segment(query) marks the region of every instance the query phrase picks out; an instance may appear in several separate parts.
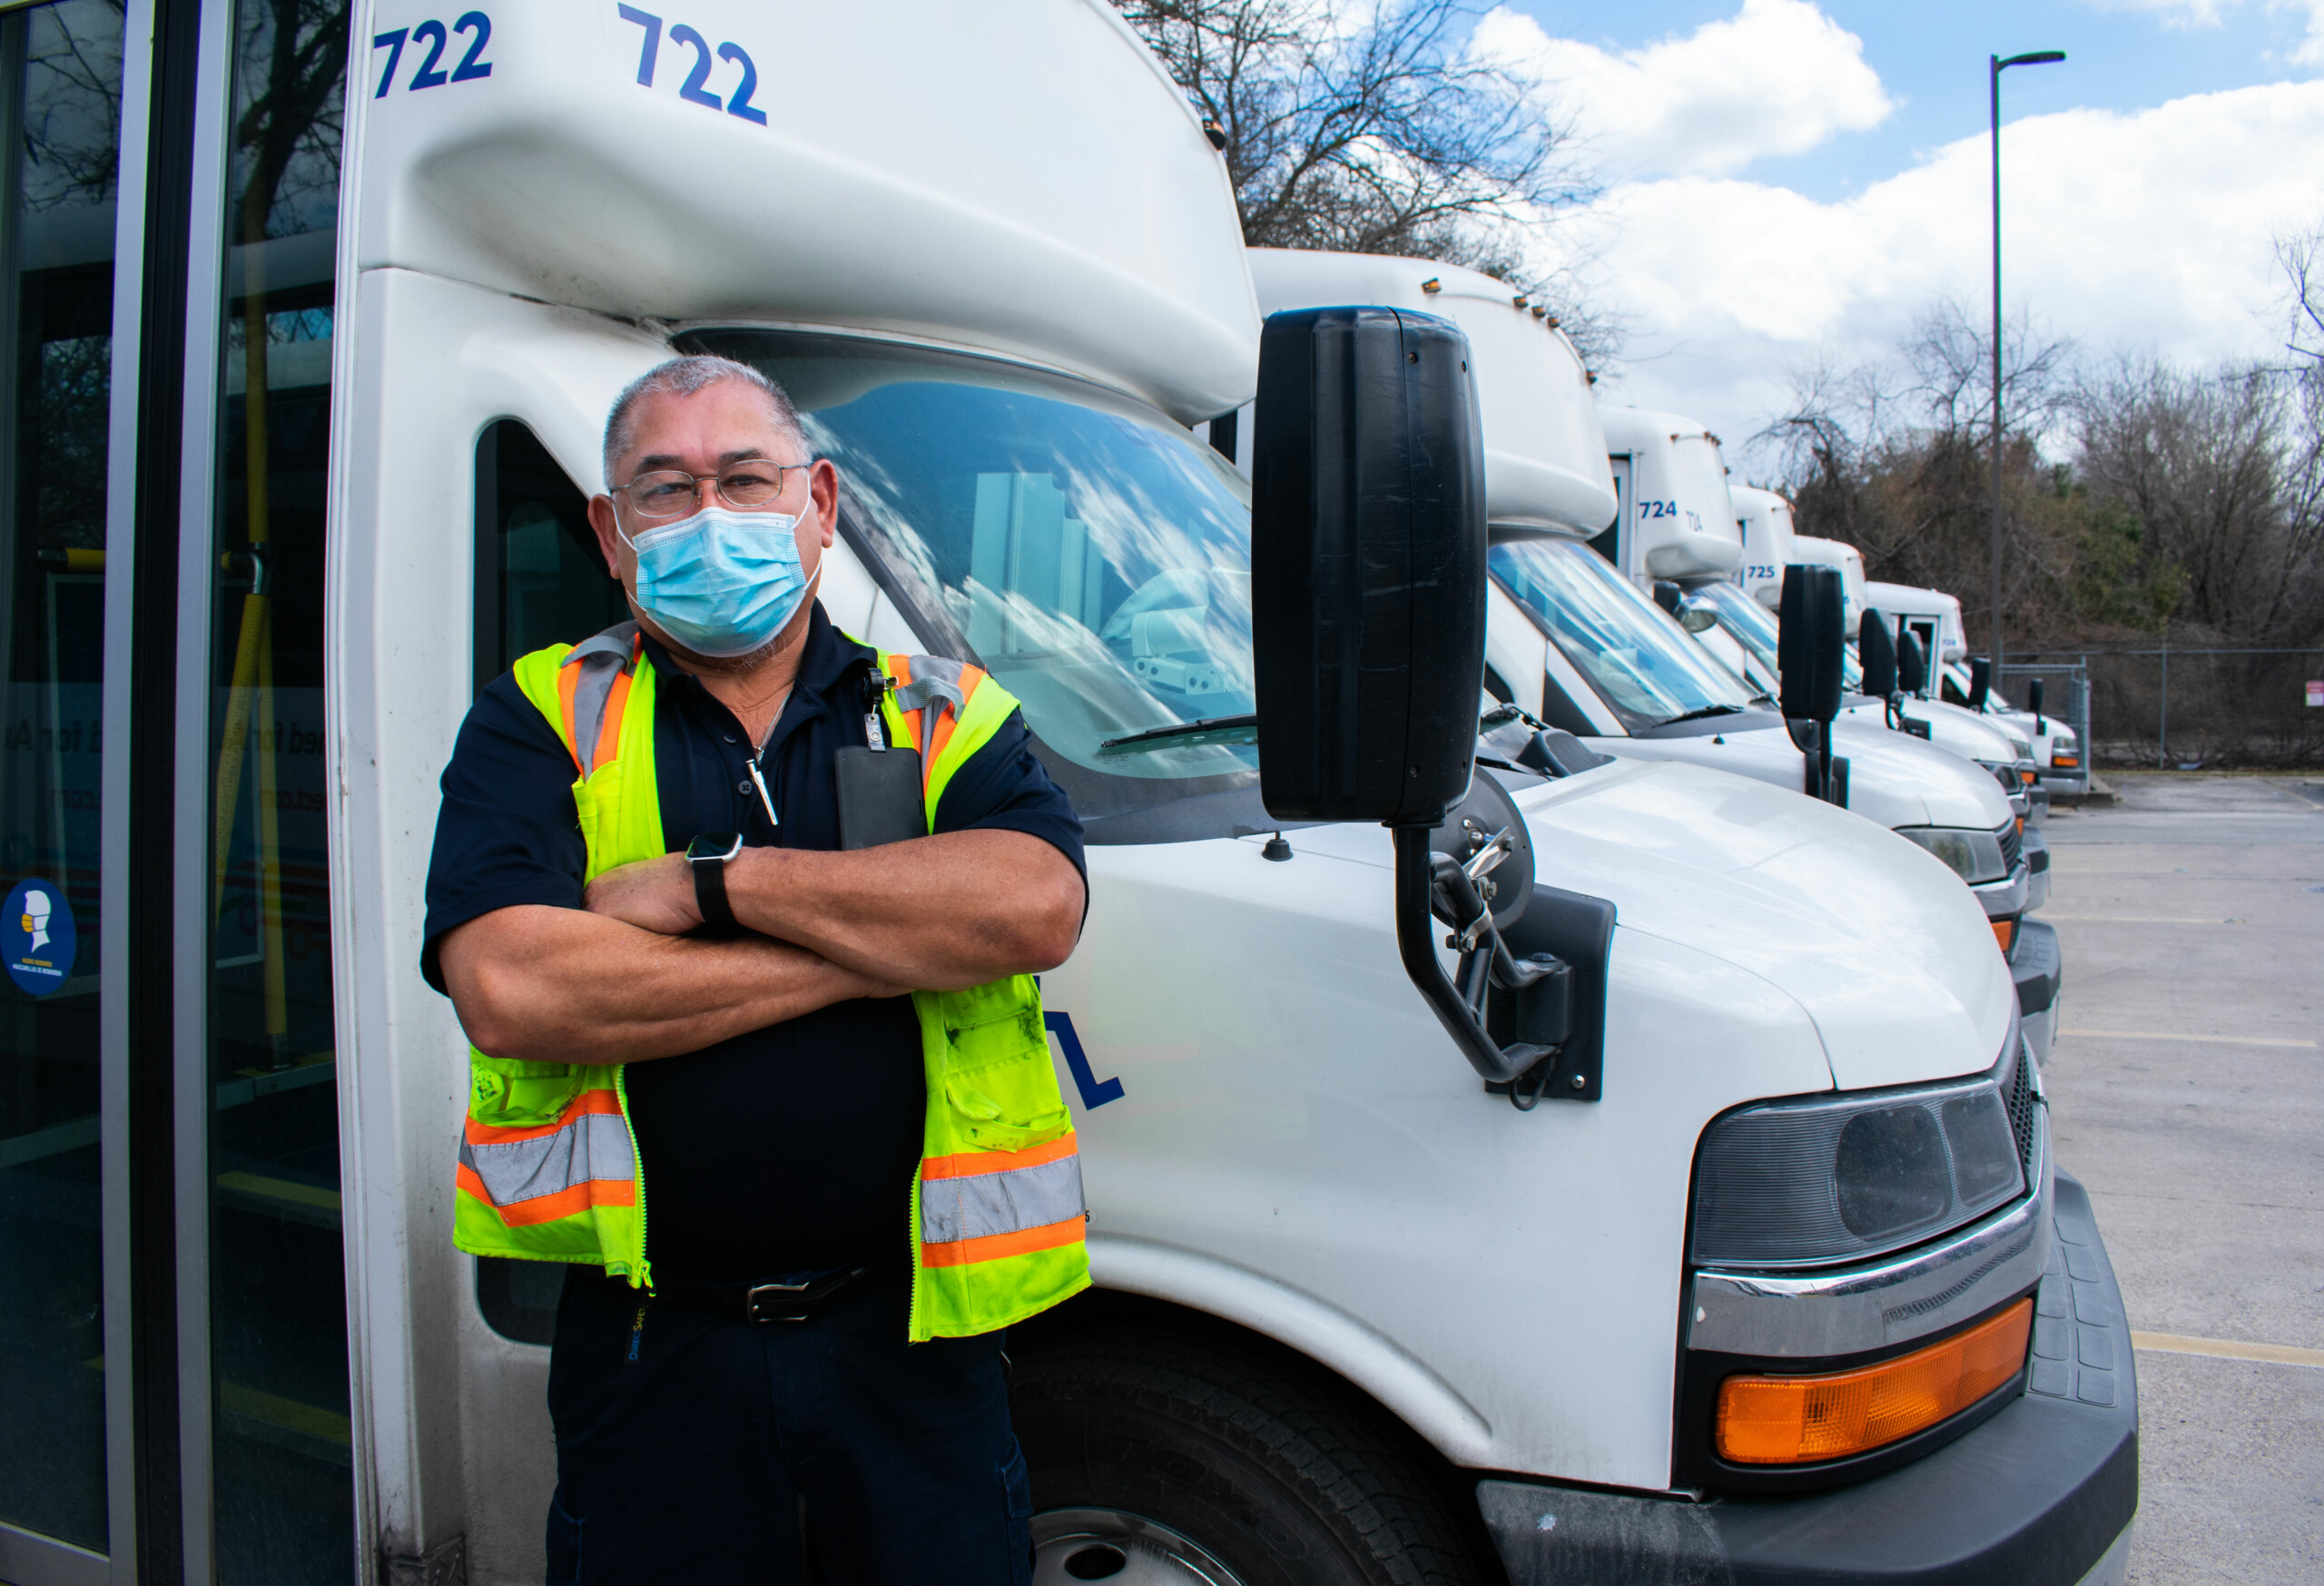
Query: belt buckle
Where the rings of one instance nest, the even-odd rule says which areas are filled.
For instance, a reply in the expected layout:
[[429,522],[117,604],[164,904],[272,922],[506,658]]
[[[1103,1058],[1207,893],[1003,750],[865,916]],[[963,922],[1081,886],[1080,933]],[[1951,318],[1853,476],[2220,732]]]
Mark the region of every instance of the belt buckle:
[[[796,1305],[795,1300],[813,1286],[812,1280],[802,1283],[765,1283],[750,1287],[745,1297],[745,1318],[753,1325],[777,1322],[799,1322],[806,1319],[806,1312]],[[765,1303],[771,1305],[786,1296],[794,1300],[793,1314],[762,1313],[763,1296],[767,1296]]]

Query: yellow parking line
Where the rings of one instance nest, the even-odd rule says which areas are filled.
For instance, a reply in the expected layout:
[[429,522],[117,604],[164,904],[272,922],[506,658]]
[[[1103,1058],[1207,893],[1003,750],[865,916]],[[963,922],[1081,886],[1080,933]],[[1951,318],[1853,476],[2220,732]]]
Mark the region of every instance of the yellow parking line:
[[2134,1347],[2140,1350],[2324,1368],[2324,1350],[2177,1335],[2132,1330],[2132,1337]]
[[2243,1038],[2211,1035],[2110,1030],[2063,1027],[2056,1033],[2066,1036],[2114,1039],[2152,1040],[2200,1044],[2225,1044],[2314,1049],[2319,1044],[2311,1039],[2265,1038]]

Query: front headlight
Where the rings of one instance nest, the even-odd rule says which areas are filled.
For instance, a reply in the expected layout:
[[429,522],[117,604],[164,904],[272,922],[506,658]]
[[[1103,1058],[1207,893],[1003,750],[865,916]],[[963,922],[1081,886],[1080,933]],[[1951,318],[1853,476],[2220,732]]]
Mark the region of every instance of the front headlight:
[[[2018,1196],[2024,1187],[2024,1153],[2007,1105],[2016,1064],[2006,1059],[1989,1075],[1945,1085],[1751,1105],[1717,1119],[1705,1133],[1698,1160],[1689,1258],[1695,1265],[1781,1268],[1859,1260],[1885,1254],[1966,1223]],[[2018,1035],[2014,1024],[2007,1050],[2014,1054]]]
[[1946,863],[1968,884],[1976,885],[2007,879],[2009,872],[1997,834],[1982,830],[1934,827],[1897,827],[1897,834],[1912,841]]

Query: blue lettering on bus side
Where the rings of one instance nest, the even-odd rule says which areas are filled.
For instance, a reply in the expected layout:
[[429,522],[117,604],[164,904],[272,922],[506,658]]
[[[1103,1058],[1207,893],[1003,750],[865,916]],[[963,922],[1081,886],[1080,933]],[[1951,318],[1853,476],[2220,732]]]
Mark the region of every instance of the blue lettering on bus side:
[[1056,1038],[1076,1085],[1085,1111],[1093,1109],[1122,1097],[1125,1089],[1118,1077],[1098,1081],[1068,1014],[1050,1010],[1044,1013],[1044,1028]]
[[[373,51],[389,50],[389,57],[372,97],[384,98],[392,88],[407,41],[416,46],[425,43],[428,50],[407,84],[408,93],[490,77],[493,64],[481,59],[491,35],[491,19],[478,9],[461,14],[448,30],[441,20],[427,20],[409,29],[398,29],[374,35]],[[458,64],[448,72],[438,65],[454,35],[473,34]]]
[[[714,51],[704,34],[688,24],[679,23],[669,26],[666,33],[672,44],[692,51],[694,57],[691,71],[676,91],[680,99],[763,126],[767,124],[767,113],[751,103],[759,84],[755,64],[742,45],[732,41],[722,42]],[[641,52],[635,80],[639,86],[654,87],[660,43],[665,34],[664,17],[622,3],[616,8],[621,20],[642,29]],[[724,96],[708,90],[714,60],[737,64],[741,75],[732,93]]]

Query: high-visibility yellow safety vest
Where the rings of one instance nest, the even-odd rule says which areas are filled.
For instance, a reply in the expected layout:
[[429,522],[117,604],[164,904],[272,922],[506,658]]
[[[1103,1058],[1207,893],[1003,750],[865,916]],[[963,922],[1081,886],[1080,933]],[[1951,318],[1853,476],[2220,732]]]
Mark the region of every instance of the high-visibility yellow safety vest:
[[[922,1154],[910,1187],[911,1341],[980,1334],[1021,1321],[1088,1286],[1085,1214],[1076,1138],[1049,1052],[1038,986],[1019,974],[962,990],[911,993],[921,1036],[927,1096]],[[457,1173],[455,1243],[471,1254],[592,1264],[649,1288],[645,1187],[620,1066],[501,1059],[470,1047],[471,1091]],[[576,813],[586,842],[588,876],[665,852],[654,754],[655,673],[632,622],[574,646],[555,645],[517,660],[514,679],[575,755]],[[949,779],[1007,720],[1018,703],[980,669],[937,657],[879,653],[878,665],[890,684],[878,706],[887,744],[920,751],[930,828]]]

